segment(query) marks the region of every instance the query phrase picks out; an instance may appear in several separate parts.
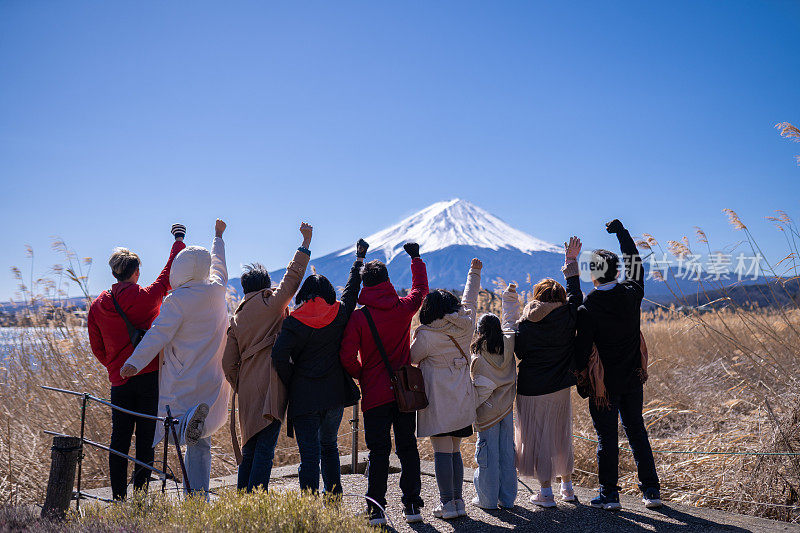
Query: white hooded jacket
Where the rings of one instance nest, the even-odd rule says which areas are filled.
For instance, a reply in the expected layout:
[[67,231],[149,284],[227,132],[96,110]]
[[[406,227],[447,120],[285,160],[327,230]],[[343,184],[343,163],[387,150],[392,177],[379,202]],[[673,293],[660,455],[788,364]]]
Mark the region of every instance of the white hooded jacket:
[[[201,402],[210,406],[202,437],[208,437],[219,429],[226,421],[230,387],[223,374],[221,362],[225,344],[228,321],[226,294],[228,278],[223,238],[214,238],[211,253],[199,246],[190,246],[181,251],[174,260],[170,275],[172,289],[163,302],[160,314],[126,363],[140,371],[163,349],[164,361],[160,374],[158,415],[165,416],[168,404],[173,417],[179,418],[190,413]],[[154,446],[163,438],[163,425],[157,425]]]

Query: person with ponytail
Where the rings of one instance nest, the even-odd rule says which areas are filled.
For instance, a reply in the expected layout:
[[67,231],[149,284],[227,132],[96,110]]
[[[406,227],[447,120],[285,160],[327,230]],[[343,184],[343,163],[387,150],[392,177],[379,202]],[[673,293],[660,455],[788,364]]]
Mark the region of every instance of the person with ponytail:
[[568,502],[576,501],[571,481],[574,464],[572,437],[572,413],[570,391],[575,383],[575,345],[578,310],[583,298],[580,283],[577,259],[581,249],[581,240],[572,236],[565,247],[565,264],[562,270],[566,279],[566,289],[554,279],[543,279],[533,287],[533,298],[524,308],[515,341],[515,352],[519,361],[517,391],[517,410],[518,418],[515,422],[515,438],[517,465],[520,475],[537,479],[542,490],[530,498],[531,503],[543,507],[556,507],[551,484],[555,476],[561,477],[561,499]]
[[478,322],[477,333],[470,347],[472,358],[470,367],[471,375],[477,396],[477,409],[475,426],[478,432],[475,453],[475,457],[478,467],[475,471],[473,480],[477,495],[472,501],[473,505],[485,509],[512,508],[516,499],[518,483],[515,464],[513,411],[517,376],[514,354],[515,333],[514,328],[519,315],[519,300],[515,284],[510,284],[502,296],[502,321],[494,314],[484,314]]

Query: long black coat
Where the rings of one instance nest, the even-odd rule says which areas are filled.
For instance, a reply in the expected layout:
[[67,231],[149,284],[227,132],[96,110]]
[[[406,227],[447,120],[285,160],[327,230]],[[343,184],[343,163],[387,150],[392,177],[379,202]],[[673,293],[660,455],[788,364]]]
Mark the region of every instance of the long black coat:
[[578,309],[582,302],[582,293],[578,274],[566,279],[567,303],[553,310],[539,321],[521,320],[515,340],[515,354],[519,360],[517,393],[526,396],[535,396],[549,394],[576,384],[574,373],[575,365],[575,346]]
[[273,347],[272,356],[279,376],[287,388],[288,402],[287,416],[290,420],[294,417],[332,408],[356,405],[360,395],[357,387],[340,363],[339,352],[345,327],[356,305],[361,280],[360,273],[361,262],[356,261],[351,269],[348,281],[343,291],[338,313],[330,323],[320,328],[313,328],[290,316],[284,320],[281,331]]

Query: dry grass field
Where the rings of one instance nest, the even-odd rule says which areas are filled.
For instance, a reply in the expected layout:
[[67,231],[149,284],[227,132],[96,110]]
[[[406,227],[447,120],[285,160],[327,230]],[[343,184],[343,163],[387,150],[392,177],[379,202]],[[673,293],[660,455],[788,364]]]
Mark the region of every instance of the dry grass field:
[[[800,333],[800,311],[796,305],[766,308],[743,307],[730,300],[725,308],[703,313],[662,307],[643,316],[643,330],[650,352],[649,380],[646,386],[645,412],[665,498],[789,521],[800,521],[800,456],[756,454],[800,451],[800,388],[798,384]],[[78,435],[81,400],[40,389],[46,384],[108,397],[107,374],[91,354],[86,335],[69,320],[54,322],[43,306],[30,313],[30,327],[20,331],[17,345],[0,368],[0,502],[42,502],[49,468],[50,438],[42,432],[47,429]],[[97,487],[109,484],[106,452],[88,448],[84,464],[84,486]],[[213,475],[222,475],[236,472],[227,426],[213,437]],[[594,487],[595,443],[575,438],[577,482]],[[104,444],[109,439],[110,419],[108,408],[94,403],[87,412],[87,438]],[[594,437],[586,401],[574,394],[574,434],[590,439]],[[282,433],[277,446],[275,465],[299,462],[295,442]],[[620,451],[623,490],[636,491],[635,466],[629,451]],[[340,450],[345,454],[350,450],[349,410],[341,426]],[[484,311],[497,311],[497,297],[484,291],[479,302]],[[462,451],[468,465],[473,466],[474,436],[464,442]],[[420,440],[422,457],[433,458],[429,442]],[[769,291],[781,291],[783,276],[770,285]],[[736,225],[751,239],[744,224],[736,218],[731,221]],[[658,246],[652,238],[644,247]],[[363,432],[359,444],[364,450]]]

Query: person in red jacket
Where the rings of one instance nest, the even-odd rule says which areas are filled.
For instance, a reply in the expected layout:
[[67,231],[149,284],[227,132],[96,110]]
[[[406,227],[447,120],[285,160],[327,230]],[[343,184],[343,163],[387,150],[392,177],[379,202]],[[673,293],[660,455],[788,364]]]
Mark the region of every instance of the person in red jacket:
[[[420,461],[416,439],[416,413],[400,413],[395,402],[389,375],[374,340],[363,309],[358,309],[352,314],[344,333],[340,355],[341,363],[350,375],[360,381],[366,445],[369,450],[369,471],[367,495],[385,508],[391,443],[390,432],[394,428],[395,449],[402,466],[400,485],[406,520],[410,523],[422,521],[419,509],[423,504],[421,497]],[[411,258],[412,288],[408,296],[400,298],[389,280],[386,264],[376,260],[366,263],[362,269],[363,286],[357,302],[366,307],[370,312],[393,370],[410,363],[410,328],[413,317],[420,307],[429,290],[425,264],[419,256],[419,244],[407,243],[404,248]],[[380,509],[370,502],[368,508],[371,525],[386,524],[386,519]]]
[[[183,242],[186,230],[183,225],[175,224],[171,229],[175,239],[167,263],[155,282],[145,288],[138,285],[140,260],[136,254],[125,248],[116,248],[108,262],[117,281],[109,291],[103,291],[91,304],[88,315],[88,329],[91,348],[94,355],[107,369],[111,386],[110,398],[112,404],[134,411],[157,416],[158,398],[158,357],[135,376],[127,379],[120,376],[120,369],[132,353],[134,348],[125,322],[114,304],[114,298],[135,329],[148,330],[159,313],[163,298],[171,288],[169,282],[170,271],[173,260],[185,246]],[[155,429],[155,421],[129,415],[112,409],[111,449],[128,454],[134,429],[136,433],[136,459],[152,466],[154,458],[153,444]],[[127,491],[128,459],[109,453],[109,469],[113,498],[117,500],[125,499]],[[150,478],[150,471],[137,465],[134,470],[134,489],[143,489]]]

